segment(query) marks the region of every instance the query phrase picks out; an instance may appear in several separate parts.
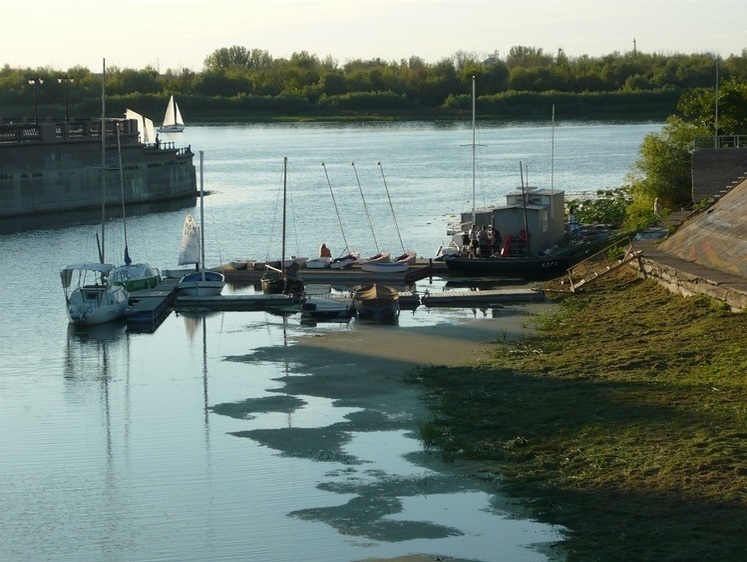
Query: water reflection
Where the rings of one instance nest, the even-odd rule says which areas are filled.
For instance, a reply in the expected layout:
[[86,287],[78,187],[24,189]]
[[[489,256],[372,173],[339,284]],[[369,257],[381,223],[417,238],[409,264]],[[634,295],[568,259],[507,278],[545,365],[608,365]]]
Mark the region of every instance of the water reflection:
[[366,545],[370,556],[396,556],[415,552],[477,560],[493,560],[496,552],[505,553],[506,559],[539,560],[546,558],[537,549],[561,539],[561,530],[517,517],[510,507],[492,505],[493,489],[451,465],[444,465],[438,456],[424,450],[418,438],[419,422],[429,416],[417,389],[403,383],[394,363],[358,355],[354,346],[344,353],[306,346],[301,332],[284,317],[282,322],[266,323],[266,330],[275,334],[273,344],[230,359],[248,366],[268,363],[276,365],[274,381],[282,384],[262,396],[255,395],[213,406],[214,413],[244,422],[245,428],[230,434],[276,452],[281,458],[302,460],[323,465],[315,487],[325,495],[288,511],[288,515],[305,522],[322,523],[356,545]]

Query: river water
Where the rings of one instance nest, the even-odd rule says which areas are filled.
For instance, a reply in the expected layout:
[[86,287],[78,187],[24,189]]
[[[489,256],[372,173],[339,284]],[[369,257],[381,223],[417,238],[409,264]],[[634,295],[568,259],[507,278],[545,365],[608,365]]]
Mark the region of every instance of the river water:
[[[68,328],[58,271],[68,263],[96,260],[96,219],[77,219],[65,225],[6,228],[0,236],[1,273],[6,298],[0,330],[0,560],[358,560],[420,553],[474,560],[540,560],[548,558],[548,546],[562,539],[562,530],[538,523],[496,494],[496,486],[468,477],[422,449],[416,429],[429,415],[414,389],[389,380],[387,400],[372,415],[369,404],[308,383],[324,368],[348,377],[383,377],[382,366],[368,356],[350,353],[342,357],[296,354],[309,338],[364,330],[357,323],[305,325],[297,317],[255,312],[170,316],[154,334],[129,333],[121,323],[84,331]],[[407,124],[353,125],[298,124],[250,126],[192,127],[167,139],[205,152],[205,233],[208,266],[234,259],[280,256],[282,159],[288,156],[288,254],[314,255],[323,241],[338,255],[347,246],[362,253],[411,249],[432,258],[455,214],[472,206],[472,133],[467,125]],[[502,202],[505,193],[519,186],[520,161],[531,184],[565,190],[568,195],[622,185],[645,135],[661,129],[661,124],[591,124],[550,126],[485,124],[477,132],[476,204]],[[184,213],[200,211],[191,206],[126,218],[129,247],[134,259],[167,268],[175,267]],[[403,315],[395,330],[419,331],[460,322],[482,312],[419,310]],[[122,221],[118,217],[107,222],[107,260],[118,262],[123,246]],[[417,287],[439,291],[443,283],[434,279]],[[399,399],[410,392],[412,400],[404,411]],[[248,290],[229,286],[225,292]]]

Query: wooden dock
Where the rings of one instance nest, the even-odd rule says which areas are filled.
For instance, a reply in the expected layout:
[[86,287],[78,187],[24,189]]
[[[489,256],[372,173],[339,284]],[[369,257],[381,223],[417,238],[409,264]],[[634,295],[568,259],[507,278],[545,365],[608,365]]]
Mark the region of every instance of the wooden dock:
[[292,311],[297,311],[299,307],[299,300],[291,296],[282,294],[234,294],[232,295],[197,296],[187,296],[177,295],[173,303],[174,309],[197,309],[227,311],[249,311],[273,309],[288,309]]
[[425,307],[450,307],[454,308],[465,307],[487,307],[503,305],[507,303],[528,302],[542,302],[545,298],[544,293],[540,290],[528,288],[514,288],[510,289],[501,289],[478,291],[447,291],[436,293],[431,292],[423,295],[420,300]]
[[[275,310],[292,314],[300,312],[302,319],[310,320],[347,321],[353,315],[352,298],[351,294],[309,294],[301,299],[292,296],[256,293],[207,296],[185,296],[178,294],[178,278],[166,278],[153,289],[141,291],[132,294],[126,316],[129,330],[152,333],[168,316],[172,310],[244,311]],[[536,302],[544,300],[544,292],[535,289],[521,288],[475,291],[448,291],[422,294],[411,291],[399,291],[400,309],[405,310],[416,310],[421,304],[429,307],[488,307],[517,302]]]
[[178,280],[174,278],[165,278],[155,288],[136,292],[131,295],[129,305],[126,312],[126,317],[129,329],[134,331],[153,332],[165,319],[170,314],[172,305],[176,297]]

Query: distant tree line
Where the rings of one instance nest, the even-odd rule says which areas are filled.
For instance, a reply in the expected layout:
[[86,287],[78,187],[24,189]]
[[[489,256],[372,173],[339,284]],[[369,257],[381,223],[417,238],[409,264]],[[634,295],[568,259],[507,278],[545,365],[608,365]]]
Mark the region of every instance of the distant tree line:
[[[451,118],[471,112],[471,78],[476,77],[479,119],[547,119],[553,103],[559,118],[663,119],[675,112],[681,94],[695,88],[714,88],[717,63],[723,80],[747,81],[747,49],[723,59],[707,54],[648,54],[635,51],[601,56],[567,57],[562,50],[552,54],[535,47],[514,46],[503,58],[497,52],[484,58],[464,51],[432,64],[416,56],[396,61],[354,59],[342,64],[330,57],[322,59],[303,50],[285,58],[273,58],[268,51],[235,46],[216,50],[206,58],[201,72],[184,69],[161,72],[150,66],[140,69],[110,67],[107,71],[106,87],[108,114],[119,115],[128,107],[159,122],[168,94],[177,95],[183,111],[190,121],[247,121],[282,118]],[[66,93],[70,117],[88,118],[100,114],[101,72],[78,66],[62,71],[50,68],[11,68],[7,65],[0,69],[0,116],[7,118],[33,115],[36,107],[40,117],[63,117]]]

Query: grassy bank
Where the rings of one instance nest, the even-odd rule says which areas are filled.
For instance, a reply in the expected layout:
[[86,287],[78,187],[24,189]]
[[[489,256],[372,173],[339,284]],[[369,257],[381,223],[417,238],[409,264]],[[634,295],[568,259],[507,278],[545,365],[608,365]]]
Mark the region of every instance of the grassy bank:
[[537,337],[521,341],[502,341],[497,333],[493,359],[482,364],[460,368],[433,367],[411,374],[426,386],[436,417],[421,429],[425,443],[440,450],[446,460],[461,458],[479,461],[481,469],[496,474],[507,492],[532,506],[540,519],[568,527],[569,535],[564,547],[572,560],[742,560],[747,553],[747,315],[732,313],[704,297],[682,298],[625,270],[598,282],[585,294],[564,298],[558,313],[542,320]]

